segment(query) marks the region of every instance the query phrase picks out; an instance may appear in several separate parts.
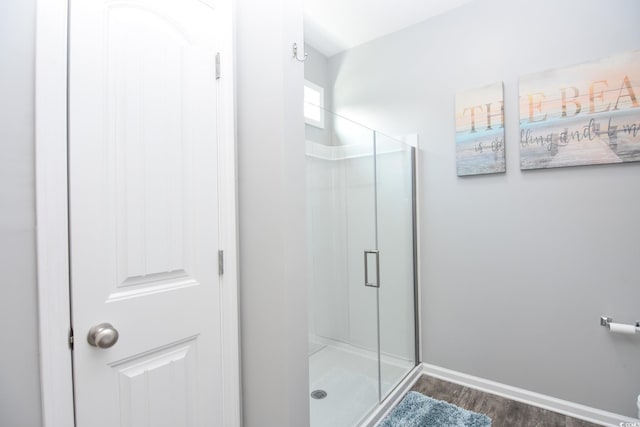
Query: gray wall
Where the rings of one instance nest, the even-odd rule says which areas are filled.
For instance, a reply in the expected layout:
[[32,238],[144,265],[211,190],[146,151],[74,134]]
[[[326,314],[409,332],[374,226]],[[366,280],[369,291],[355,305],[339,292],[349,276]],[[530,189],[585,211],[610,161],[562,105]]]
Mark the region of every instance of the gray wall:
[[[625,322],[640,320],[640,163],[520,172],[518,155],[518,76],[599,58],[640,47],[640,2],[633,0],[544,0],[538,1],[478,0],[459,9],[331,58],[328,63],[334,80],[334,111],[390,134],[420,133],[420,220],[423,360],[432,364],[627,416],[637,416],[636,397],[640,392],[640,339],[610,334],[599,325],[599,315],[606,314]],[[459,90],[486,85],[504,79],[507,147],[507,174],[461,178],[456,177],[454,138],[454,94]]]
[[0,288],[0,323],[3,327],[0,357],[0,425],[15,427],[36,427],[41,425],[41,407],[39,385],[36,279],[35,225],[34,120],[35,0],[3,0],[0,4],[0,238],[0,264],[2,268],[2,284]]
[[237,6],[237,108],[240,253],[241,332],[242,336],[243,414],[246,427],[297,427],[309,425],[308,392],[306,258],[305,219],[305,169],[303,113],[303,65],[291,58],[291,47],[294,42],[302,45],[302,8],[298,0],[280,0],[265,2],[258,0],[238,0]]

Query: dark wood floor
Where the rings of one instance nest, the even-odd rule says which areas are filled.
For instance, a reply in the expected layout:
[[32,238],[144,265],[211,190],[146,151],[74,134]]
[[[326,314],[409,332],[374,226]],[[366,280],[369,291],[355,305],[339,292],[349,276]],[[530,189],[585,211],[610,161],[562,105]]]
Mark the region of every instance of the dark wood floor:
[[492,427],[596,427],[597,425],[560,414],[497,396],[423,375],[412,389],[435,399],[445,401],[468,410],[485,414],[492,419]]

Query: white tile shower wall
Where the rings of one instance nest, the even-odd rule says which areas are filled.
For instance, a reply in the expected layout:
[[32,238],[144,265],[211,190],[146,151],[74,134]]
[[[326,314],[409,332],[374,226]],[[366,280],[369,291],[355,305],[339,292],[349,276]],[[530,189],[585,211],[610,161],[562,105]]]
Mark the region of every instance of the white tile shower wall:
[[376,249],[374,172],[372,155],[342,161],[345,173],[346,187],[346,219],[347,223],[346,240],[348,267],[348,284],[350,304],[349,316],[350,322],[350,343],[375,351],[377,347],[377,313],[376,288],[364,286],[364,250]]
[[307,157],[309,218],[310,232],[309,236],[310,250],[310,326],[312,335],[323,337],[345,342],[349,341],[349,299],[346,283],[346,262],[344,258],[344,231],[341,230],[343,211],[344,188],[340,184],[340,164],[330,160]]
[[[311,334],[353,344],[373,351],[377,350],[377,302],[375,289],[364,285],[364,250],[376,248],[374,173],[373,156],[361,153],[372,152],[372,145],[365,142],[356,157],[339,160],[338,155],[351,150],[334,149],[338,154],[335,160],[320,159],[311,156],[307,157],[309,194],[311,270],[310,311]],[[414,352],[412,267],[413,263],[411,209],[410,155],[408,151],[397,151],[379,155],[377,159],[378,173],[378,234],[381,251],[381,275],[382,285],[380,291],[381,339],[381,352],[412,360]]]

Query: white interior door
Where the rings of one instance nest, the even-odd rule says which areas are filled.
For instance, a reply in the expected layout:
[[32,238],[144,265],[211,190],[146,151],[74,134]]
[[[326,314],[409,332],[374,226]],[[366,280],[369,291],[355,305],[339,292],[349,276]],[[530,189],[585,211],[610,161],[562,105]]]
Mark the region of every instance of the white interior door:
[[[69,184],[72,322],[75,336],[73,359],[77,427],[151,426],[156,427],[206,426],[223,427],[220,282],[218,271],[218,119],[221,109],[215,71],[220,29],[216,0],[83,0],[70,2],[69,27]],[[108,321],[119,333],[119,339],[111,348],[99,348],[88,344],[87,335],[91,327]],[[97,338],[105,346],[110,333]]]

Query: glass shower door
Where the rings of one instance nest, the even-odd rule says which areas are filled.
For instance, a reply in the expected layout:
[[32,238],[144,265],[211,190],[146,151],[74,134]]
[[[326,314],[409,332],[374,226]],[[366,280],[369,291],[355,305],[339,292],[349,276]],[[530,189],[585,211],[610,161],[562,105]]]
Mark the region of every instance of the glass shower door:
[[392,390],[416,365],[416,338],[415,251],[415,224],[414,219],[415,197],[414,148],[377,132],[375,136],[376,142],[376,156],[377,242],[379,251],[381,272],[378,305],[379,314],[380,376],[381,399],[385,398]]
[[[378,312],[377,301],[378,297],[376,264],[377,252],[375,183],[375,132],[346,120],[341,120],[336,126],[336,134],[348,137],[349,144],[345,146],[344,160],[345,180],[347,184],[346,199],[346,222],[348,254],[348,278],[350,309],[349,324],[349,340],[350,350],[357,354],[352,370],[357,376],[361,388],[350,398],[352,402],[361,405],[361,418],[379,404],[379,365]],[[358,134],[367,135],[366,143],[358,147],[352,144]]]
[[[378,295],[376,269],[376,212],[374,131],[338,116],[329,116],[333,132],[329,138],[322,139],[319,132],[307,132],[308,198],[309,205],[310,251],[309,333],[310,337],[310,407],[312,427],[352,427],[379,404],[380,394],[379,376]],[[369,251],[368,260],[371,270],[365,274],[364,264],[365,251]],[[374,286],[365,286],[365,275],[371,282]]]
[[358,425],[388,394],[416,364],[414,281],[414,193],[413,148],[345,118],[325,111],[325,129],[307,127],[307,162],[309,253],[309,363],[311,427],[352,427]]

